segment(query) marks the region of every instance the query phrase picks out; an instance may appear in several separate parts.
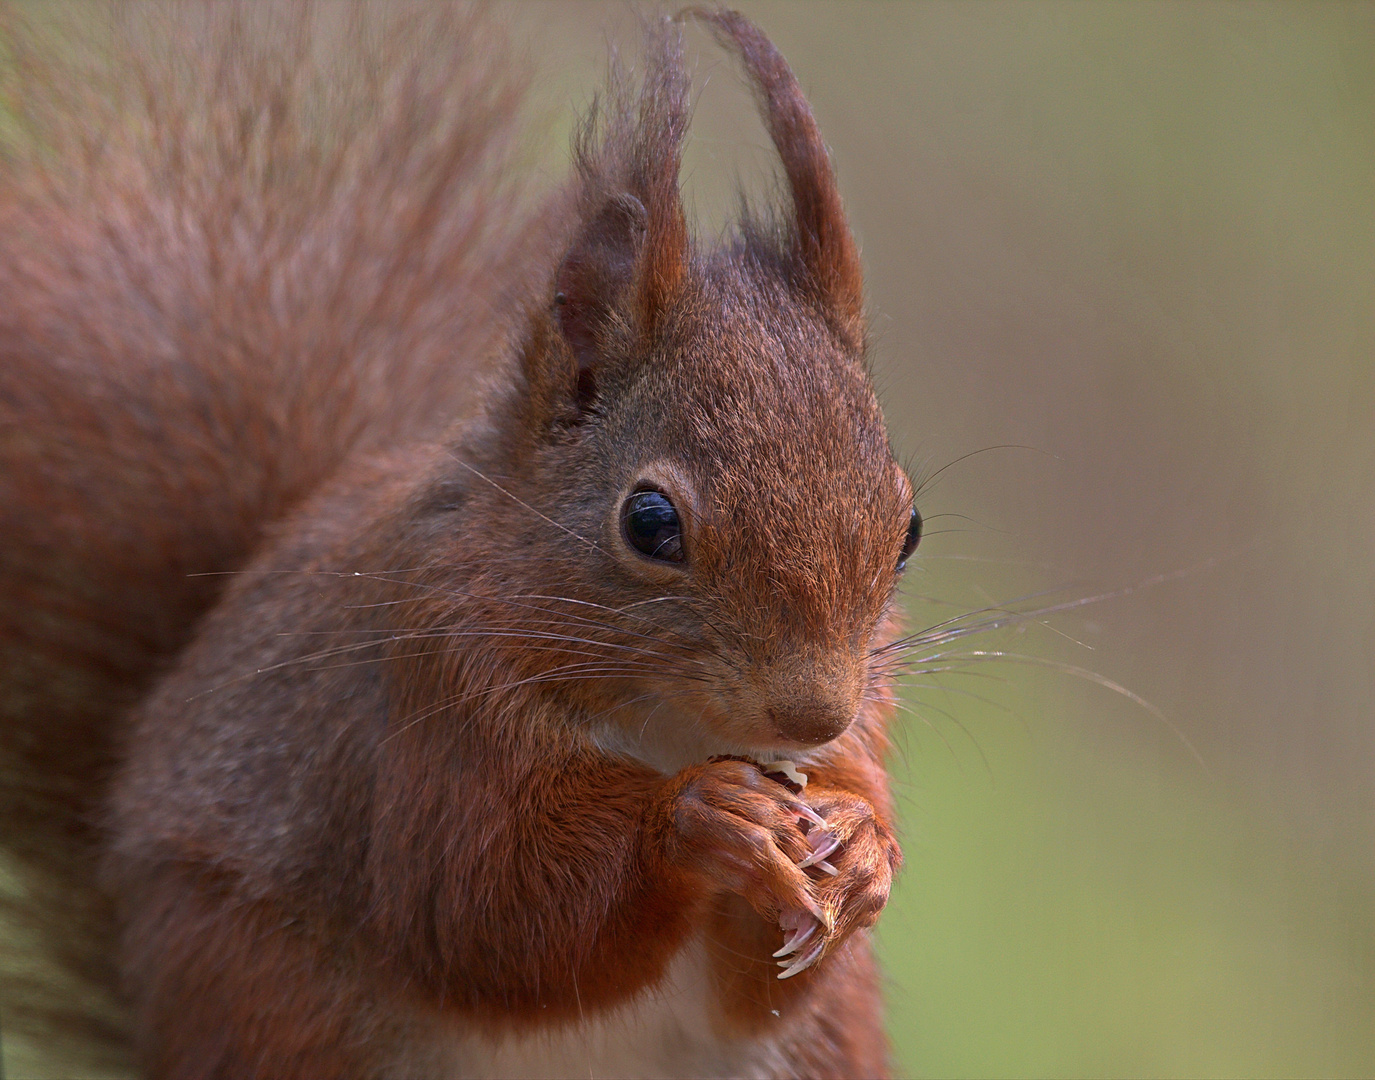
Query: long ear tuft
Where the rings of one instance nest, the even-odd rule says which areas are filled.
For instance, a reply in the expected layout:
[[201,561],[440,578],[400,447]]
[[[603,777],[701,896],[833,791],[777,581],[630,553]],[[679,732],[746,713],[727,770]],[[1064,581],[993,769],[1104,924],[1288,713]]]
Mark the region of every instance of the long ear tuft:
[[583,405],[594,390],[598,368],[613,333],[628,331],[643,339],[653,336],[682,287],[689,256],[688,232],[679,187],[681,152],[689,115],[688,81],[684,69],[681,27],[667,19],[647,26],[646,73],[635,103],[619,75],[613,73],[611,99],[603,117],[595,106],[581,129],[574,150],[583,190],[580,207],[582,222],[558,271],[556,283],[559,325],[577,361],[579,396]]
[[629,190],[640,198],[648,212],[648,224],[638,300],[652,330],[678,292],[687,270],[688,232],[679,183],[683,142],[689,121],[689,82],[684,66],[683,37],[680,24],[665,18],[648,29],[647,67],[633,143],[627,164]]
[[829,156],[810,108],[788,64],[762,31],[738,12],[692,8],[684,13],[707,23],[720,43],[738,54],[760,98],[768,131],[780,156],[792,195],[794,256],[810,289],[845,337],[857,346],[863,341],[863,282],[859,257],[844,214]]

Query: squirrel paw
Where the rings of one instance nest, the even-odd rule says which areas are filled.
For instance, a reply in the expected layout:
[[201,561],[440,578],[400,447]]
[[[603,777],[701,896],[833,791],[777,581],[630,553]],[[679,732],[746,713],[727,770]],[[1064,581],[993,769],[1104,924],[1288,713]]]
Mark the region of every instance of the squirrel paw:
[[808,832],[823,833],[831,827],[825,818],[784,786],[765,776],[755,764],[726,758],[680,771],[669,791],[670,855],[676,862],[700,872],[710,885],[739,894],[766,918],[793,921],[805,919],[816,925],[830,926],[830,919],[803,865],[814,852],[808,842]]
[[893,874],[901,863],[901,854],[894,835],[876,816],[870,803],[849,793],[832,790],[809,791],[811,806],[828,822],[824,827],[809,828],[804,837],[808,850],[798,862],[799,869],[811,870],[812,890],[822,908],[822,915],[815,917],[787,911],[778,920],[786,938],[782,948],[774,955],[784,969],[778,978],[785,979],[808,969],[856,930],[873,926],[888,900]]

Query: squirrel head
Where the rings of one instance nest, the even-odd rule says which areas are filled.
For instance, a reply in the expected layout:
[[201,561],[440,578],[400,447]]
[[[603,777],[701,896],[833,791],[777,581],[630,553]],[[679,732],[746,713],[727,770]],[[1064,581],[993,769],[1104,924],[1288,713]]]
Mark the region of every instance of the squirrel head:
[[824,144],[792,72],[764,34],[737,13],[694,12],[744,62],[791,191],[788,207],[766,222],[748,215],[719,250],[699,251],[685,222],[677,173],[690,108],[678,21],[651,28],[647,72],[636,102],[623,89],[600,118],[595,110],[577,140],[576,219],[523,353],[523,384],[507,420],[500,492],[489,491],[490,509],[503,523],[491,547],[492,579],[535,598],[548,627],[581,642],[561,656],[554,650],[512,661],[538,664],[629,752],[653,762],[710,753],[793,753],[828,742],[847,729],[873,691],[872,650],[890,611],[901,567],[920,533],[910,482],[895,460],[866,367],[861,269]]

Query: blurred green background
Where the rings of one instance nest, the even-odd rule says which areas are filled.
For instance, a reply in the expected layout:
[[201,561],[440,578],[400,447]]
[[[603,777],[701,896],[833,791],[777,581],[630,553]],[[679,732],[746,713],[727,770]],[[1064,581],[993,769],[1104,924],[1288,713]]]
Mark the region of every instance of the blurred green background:
[[[1375,7],[1370,4],[742,4],[793,62],[829,140],[866,263],[875,333],[874,363],[897,445],[927,484],[918,500],[930,531],[907,579],[915,628],[997,604],[1021,611],[1105,592],[1125,594],[967,639],[951,649],[1014,653],[1026,660],[971,659],[965,671],[911,678],[893,764],[908,862],[880,931],[898,1062],[903,1075],[1375,1075]],[[536,98],[547,112],[550,180],[564,168],[567,125],[598,84],[608,41],[634,52],[637,12],[627,6],[588,3],[502,8],[541,73]],[[698,108],[685,177],[706,232],[726,221],[737,186],[767,192],[773,156],[733,66],[693,31]],[[1071,665],[1127,689],[1137,701],[1055,665]]]
[[[1019,610],[1177,576],[1118,597],[960,643],[1083,668],[1130,690],[1153,708],[1037,662],[974,662],[966,673],[913,678],[894,762],[908,864],[881,927],[894,1043],[905,1075],[1375,1075],[1375,6],[1367,4],[743,4],[794,64],[830,142],[868,272],[878,377],[896,441],[921,476],[947,466],[918,499],[930,531],[908,580],[914,627],[1049,589]],[[773,157],[732,64],[695,33],[698,110],[685,174],[707,230],[727,217],[737,184],[766,191]],[[525,10],[534,40],[557,42],[569,74],[540,92],[577,105],[590,93],[606,42],[633,42],[636,14],[618,5]]]

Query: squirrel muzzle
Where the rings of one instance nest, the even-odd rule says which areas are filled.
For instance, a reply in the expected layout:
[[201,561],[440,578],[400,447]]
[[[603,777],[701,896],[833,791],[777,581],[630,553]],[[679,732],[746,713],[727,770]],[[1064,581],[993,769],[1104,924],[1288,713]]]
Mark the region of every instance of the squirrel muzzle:
[[863,673],[850,657],[796,657],[770,666],[764,678],[767,685],[763,688],[764,712],[772,729],[780,739],[797,746],[817,746],[835,739],[848,728],[858,713],[863,691]]

